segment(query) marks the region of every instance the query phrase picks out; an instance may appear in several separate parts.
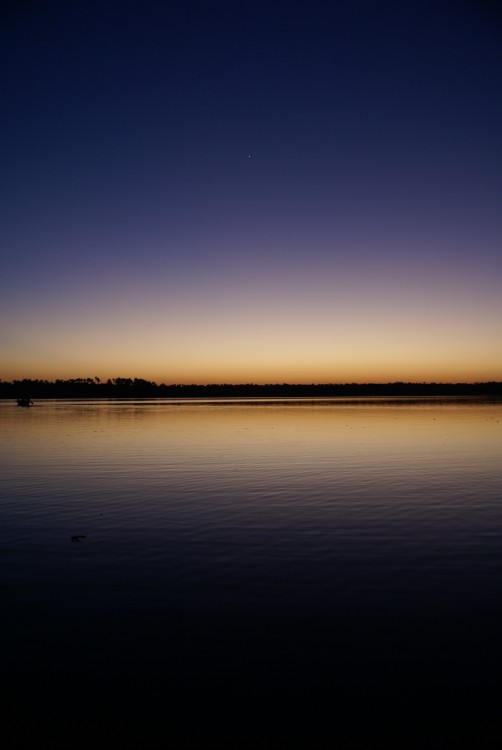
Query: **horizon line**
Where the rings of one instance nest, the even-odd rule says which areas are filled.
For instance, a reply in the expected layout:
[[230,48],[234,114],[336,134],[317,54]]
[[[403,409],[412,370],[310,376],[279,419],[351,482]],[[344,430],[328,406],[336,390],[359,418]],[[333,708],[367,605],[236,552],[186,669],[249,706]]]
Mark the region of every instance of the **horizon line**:
[[377,381],[373,380],[361,381],[322,381],[300,382],[291,381],[261,382],[246,381],[234,382],[225,381],[197,382],[160,382],[143,378],[118,377],[102,379],[96,376],[94,377],[56,378],[52,380],[45,378],[14,378],[10,380],[4,380],[0,378],[0,385],[12,385],[20,383],[32,383],[52,385],[62,385],[66,384],[77,385],[109,386],[146,385],[158,387],[258,387],[280,387],[284,386],[305,387],[338,386],[358,386],[413,385],[470,385],[502,385],[502,380],[399,380]]

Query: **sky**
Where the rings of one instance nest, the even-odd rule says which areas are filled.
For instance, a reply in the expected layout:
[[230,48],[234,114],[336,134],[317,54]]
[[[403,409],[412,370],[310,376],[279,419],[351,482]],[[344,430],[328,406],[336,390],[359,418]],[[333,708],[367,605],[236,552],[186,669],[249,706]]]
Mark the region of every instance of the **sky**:
[[331,2],[300,1],[180,2],[122,1],[27,2],[16,0],[0,11],[0,79],[3,107],[0,129],[0,380],[28,378],[136,377],[168,383],[467,381],[502,380],[502,16],[494,2],[434,0]]

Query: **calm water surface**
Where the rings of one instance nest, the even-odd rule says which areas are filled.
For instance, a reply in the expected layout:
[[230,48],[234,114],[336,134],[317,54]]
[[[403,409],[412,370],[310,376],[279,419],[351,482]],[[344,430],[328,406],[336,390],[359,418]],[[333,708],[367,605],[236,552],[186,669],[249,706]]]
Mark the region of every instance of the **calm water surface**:
[[4,688],[14,714],[21,711],[31,721],[85,721],[97,726],[163,726],[167,734],[238,732],[241,737],[323,736],[367,722],[394,724],[406,711],[408,727],[430,715],[454,722],[467,713],[485,726],[497,723],[502,628],[502,404],[478,401],[261,400],[192,402],[154,401],[39,401],[31,410],[0,401],[1,456],[0,487],[2,616]]

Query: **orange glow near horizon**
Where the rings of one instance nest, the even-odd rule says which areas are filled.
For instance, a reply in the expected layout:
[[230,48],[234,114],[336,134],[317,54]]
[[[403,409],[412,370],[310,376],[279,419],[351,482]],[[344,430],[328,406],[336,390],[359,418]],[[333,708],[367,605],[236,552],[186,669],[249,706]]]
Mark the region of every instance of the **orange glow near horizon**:
[[210,283],[200,277],[190,294],[163,291],[152,281],[150,293],[131,284],[127,288],[95,294],[91,310],[85,293],[76,294],[73,305],[63,300],[40,309],[37,317],[30,309],[17,309],[1,350],[1,380],[29,378],[49,379],[98,376],[102,380],[118,377],[136,377],[161,383],[240,383],[417,382],[473,382],[502,380],[502,357],[497,310],[501,303],[487,287],[482,299],[479,291],[475,306],[467,308],[468,284],[459,289],[445,284],[435,291],[411,281],[398,295],[394,289],[399,280],[395,273],[388,287],[374,280],[359,285],[357,296],[351,296],[338,281],[303,278],[303,288],[286,288],[269,278],[261,287],[248,281]]
[[21,369],[3,370],[1,380],[10,381],[24,378],[51,380],[84,377],[98,377],[102,382],[114,377],[141,378],[158,383],[203,384],[219,383],[238,384],[251,383],[260,384],[283,383],[306,384],[337,383],[437,382],[489,382],[502,380],[502,368],[491,367],[480,368],[479,363],[470,367],[467,363],[460,367],[450,363],[428,367],[423,364],[404,366],[393,366],[389,363],[369,363],[365,366],[357,367],[348,363],[330,368],[310,362],[302,366],[298,363],[281,366],[264,363],[260,368],[256,362],[247,366],[221,362],[197,367],[181,366],[160,368],[118,357],[111,362],[89,361],[79,366],[56,367],[42,363],[27,364]]

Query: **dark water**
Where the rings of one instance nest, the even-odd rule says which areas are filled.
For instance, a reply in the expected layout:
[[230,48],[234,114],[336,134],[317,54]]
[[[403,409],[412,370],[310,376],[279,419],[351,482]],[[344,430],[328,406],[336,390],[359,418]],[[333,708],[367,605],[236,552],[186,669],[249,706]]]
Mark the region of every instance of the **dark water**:
[[224,745],[239,747],[342,746],[393,738],[403,746],[451,747],[459,730],[478,747],[499,746],[502,616],[502,405],[484,402],[320,401],[107,402],[47,401],[28,410],[0,401],[2,451],[0,484],[3,704],[9,717],[10,743],[36,744],[43,735],[55,743],[70,731],[73,746],[94,746],[99,736],[107,747],[200,747]]

